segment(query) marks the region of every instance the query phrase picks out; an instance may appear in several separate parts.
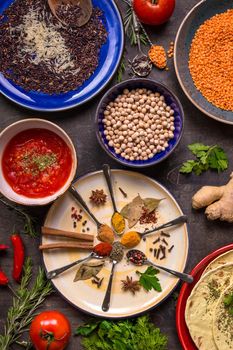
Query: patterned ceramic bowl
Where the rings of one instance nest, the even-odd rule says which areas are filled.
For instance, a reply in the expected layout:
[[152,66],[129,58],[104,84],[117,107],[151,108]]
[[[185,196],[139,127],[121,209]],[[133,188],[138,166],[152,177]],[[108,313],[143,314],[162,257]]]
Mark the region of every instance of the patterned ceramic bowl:
[[[138,79],[131,79],[120,83],[116,85],[112,88],[105,94],[101,100],[97,109],[95,122],[96,124],[96,134],[99,142],[103,149],[114,159],[120,163],[127,166],[136,168],[145,167],[151,166],[161,162],[169,156],[175,149],[179,143],[181,139],[183,131],[184,121],[184,114],[182,106],[178,99],[167,87],[162,84],[152,80],[148,79],[136,78]],[[133,161],[127,160],[120,155],[115,152],[114,148],[109,146],[105,135],[104,134],[104,126],[103,122],[104,114],[105,109],[109,102],[113,101],[118,95],[122,93],[125,88],[131,90],[137,88],[145,88],[149,89],[154,92],[158,92],[165,97],[166,104],[170,106],[174,111],[174,116],[175,118],[174,123],[175,125],[174,138],[169,141],[169,146],[163,151],[159,153],[155,154],[153,158],[145,160],[135,160]]]

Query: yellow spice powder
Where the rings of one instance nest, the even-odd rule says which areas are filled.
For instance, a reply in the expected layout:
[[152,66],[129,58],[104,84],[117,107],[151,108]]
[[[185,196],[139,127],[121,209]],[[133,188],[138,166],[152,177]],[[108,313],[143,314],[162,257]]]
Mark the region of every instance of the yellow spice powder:
[[134,231],[130,231],[123,234],[123,235],[121,239],[121,244],[127,248],[132,248],[136,246],[140,243],[141,239],[141,236],[137,233],[139,232]]

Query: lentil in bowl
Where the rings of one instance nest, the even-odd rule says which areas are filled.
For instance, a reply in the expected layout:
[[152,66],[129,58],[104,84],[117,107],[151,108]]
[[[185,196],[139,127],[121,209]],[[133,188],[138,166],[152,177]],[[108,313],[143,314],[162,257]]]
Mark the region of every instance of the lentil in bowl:
[[145,167],[157,164],[168,157],[174,150],[177,146],[182,136],[184,121],[184,115],[182,107],[177,97],[164,85],[152,80],[151,79],[131,79],[118,84],[109,90],[104,96],[100,102],[96,114],[96,132],[98,140],[103,149],[113,158],[120,163],[132,167]]

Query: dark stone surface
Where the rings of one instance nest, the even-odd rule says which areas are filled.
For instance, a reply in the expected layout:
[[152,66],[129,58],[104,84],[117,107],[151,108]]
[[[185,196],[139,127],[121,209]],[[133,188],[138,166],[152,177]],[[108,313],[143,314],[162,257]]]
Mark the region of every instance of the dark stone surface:
[[[178,148],[167,160],[158,166],[146,169],[141,172],[156,179],[171,191],[189,219],[190,250],[187,271],[191,270],[197,262],[210,252],[224,245],[232,243],[232,226],[223,223],[213,222],[208,222],[202,212],[195,212],[191,210],[191,197],[202,184],[223,184],[228,181],[233,160],[232,147],[233,127],[221,124],[204,116],[194,107],[184,95],[175,76],[172,60],[169,60],[169,72],[154,69],[150,77],[168,85],[178,96],[183,106],[185,114],[185,130],[183,138]],[[102,94],[82,107],[63,113],[43,114],[25,110],[12,103],[0,95],[0,125],[1,129],[14,122],[23,118],[36,117],[46,118],[60,125],[71,137],[78,151],[79,160],[78,175],[100,169],[102,164],[107,162],[114,168],[121,167],[106,155],[98,144],[95,136],[94,123],[95,110]],[[229,170],[219,175],[215,173],[206,173],[199,177],[193,176],[180,176],[178,185],[176,182],[176,171],[168,179],[168,173],[190,156],[186,146],[190,143],[199,141],[208,144],[220,144],[227,152],[230,159],[230,165]],[[175,302],[171,297],[151,313],[152,319],[169,338],[169,350],[177,350],[181,348],[176,332],[175,317]],[[160,28],[149,30],[154,42],[164,44],[168,49],[170,41],[174,40],[178,28],[185,15],[198,1],[194,0],[187,1],[181,0],[177,2],[175,13],[170,22]],[[67,315],[71,322],[73,329],[87,318],[84,314],[72,307],[55,293],[45,301],[43,309],[57,309]],[[22,228],[22,223],[15,215],[0,204],[0,243],[9,243],[9,237],[14,225],[18,229]],[[11,293],[6,289],[0,288],[0,333],[2,333],[7,311],[12,302]],[[38,248],[39,240],[24,236],[27,254],[31,256],[35,265],[41,264],[41,258]],[[12,250],[0,257],[0,264],[10,276],[12,267]],[[42,221],[48,208],[34,208],[30,210]],[[73,338],[68,348],[72,350],[81,349],[78,338]],[[132,58],[137,50],[130,49],[127,43],[128,56]]]

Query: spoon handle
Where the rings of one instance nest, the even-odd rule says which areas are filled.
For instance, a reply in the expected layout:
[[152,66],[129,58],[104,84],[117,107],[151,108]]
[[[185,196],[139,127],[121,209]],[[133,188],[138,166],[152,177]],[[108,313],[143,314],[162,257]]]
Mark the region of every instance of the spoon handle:
[[90,255],[82,259],[77,260],[74,262],[64,266],[60,268],[58,268],[47,273],[46,275],[48,279],[52,279],[69,269],[74,266],[90,259],[93,257],[93,253],[90,254]]
[[186,215],[182,215],[175,219],[166,223],[151,230],[144,232],[146,233],[141,233],[141,236],[144,236],[154,232],[158,231],[162,229],[168,228],[174,226],[178,224],[185,223],[189,220],[188,219]]
[[98,228],[102,225],[101,224],[94,215],[89,208],[86,203],[76,189],[72,184],[69,188],[69,191],[78,202],[89,215],[94,221],[96,224]]
[[105,177],[107,183],[111,198],[114,210],[114,212],[117,212],[117,209],[115,199],[114,197],[112,184],[111,177],[111,170],[109,165],[108,164],[104,164],[103,167],[103,173]]
[[142,52],[141,48],[140,33],[140,29],[138,21],[135,13],[133,9],[132,13],[133,19],[133,25],[136,36],[137,43],[139,51],[140,52]]
[[152,265],[157,268],[165,271],[179,278],[183,281],[187,283],[192,283],[193,281],[193,277],[191,275],[172,270],[172,269],[164,267],[164,266],[157,265],[152,262],[149,260],[148,259],[145,263]]
[[111,272],[109,280],[108,285],[106,292],[105,297],[102,304],[102,309],[105,313],[106,312],[109,310],[110,305],[111,293],[113,277],[114,273],[114,269],[117,262],[115,261],[113,261],[112,266]]

